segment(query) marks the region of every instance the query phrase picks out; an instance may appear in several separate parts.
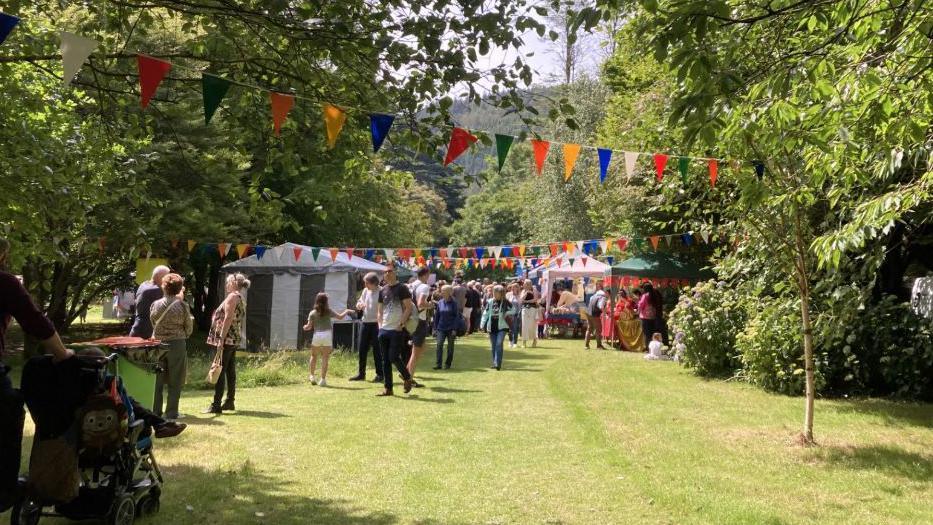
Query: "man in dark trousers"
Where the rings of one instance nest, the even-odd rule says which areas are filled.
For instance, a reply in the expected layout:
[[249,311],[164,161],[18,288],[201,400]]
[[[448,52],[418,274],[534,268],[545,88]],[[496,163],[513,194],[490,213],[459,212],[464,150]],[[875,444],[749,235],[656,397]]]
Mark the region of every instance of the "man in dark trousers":
[[361,311],[362,329],[360,337],[358,374],[348,380],[353,381],[360,381],[365,380],[366,372],[367,357],[370,347],[372,350],[376,377],[372,380],[377,383],[383,382],[383,359],[378,337],[379,333],[377,313],[379,298],[379,277],[376,273],[370,272],[363,279],[365,287],[356,305],[357,310]]
[[403,359],[403,347],[406,342],[406,337],[403,329],[409,317],[413,314],[414,306],[409,288],[397,280],[397,275],[394,267],[391,262],[387,268],[385,275],[385,284],[379,294],[377,316],[379,324],[379,342],[382,350],[383,364],[384,391],[379,396],[394,396],[392,367],[393,363],[404,380],[404,393],[409,393],[413,385],[410,373],[407,368],[407,364]]
[[23,400],[18,391],[14,389],[8,375],[9,369],[1,362],[5,351],[5,337],[11,318],[17,321],[25,333],[39,340],[44,349],[53,354],[56,361],[61,361],[73,356],[73,352],[65,348],[51,321],[38,309],[17,277],[6,271],[11,245],[4,239],[0,239],[0,513],[10,507],[15,500],[21,457],[21,449],[24,418]]

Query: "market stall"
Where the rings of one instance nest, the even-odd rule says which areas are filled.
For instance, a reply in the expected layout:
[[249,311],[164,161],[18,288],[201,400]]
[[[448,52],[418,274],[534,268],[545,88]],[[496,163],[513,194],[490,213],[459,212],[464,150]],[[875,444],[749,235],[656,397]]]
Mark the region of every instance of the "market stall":
[[[610,266],[586,255],[575,256],[563,253],[549,261],[547,265],[541,265],[529,271],[529,278],[538,279],[542,296],[545,300],[545,313],[541,321],[551,333],[580,335],[585,318],[585,287],[588,281],[595,279],[603,279],[610,275]],[[569,282],[561,294],[553,294],[555,283],[561,281]]]

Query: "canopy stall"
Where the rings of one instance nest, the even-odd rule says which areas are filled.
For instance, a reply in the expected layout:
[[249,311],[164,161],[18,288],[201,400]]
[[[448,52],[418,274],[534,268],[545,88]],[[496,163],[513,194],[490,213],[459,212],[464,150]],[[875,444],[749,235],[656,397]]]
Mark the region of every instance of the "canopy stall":
[[357,257],[350,257],[344,252],[339,252],[334,259],[328,250],[320,250],[315,261],[310,247],[289,243],[265,250],[262,259],[255,255],[227,264],[222,268],[221,287],[227,274],[238,272],[245,274],[252,283],[246,294],[247,311],[243,337],[245,347],[251,350],[266,349],[289,349],[300,348],[303,337],[302,327],[313,306],[316,295],[320,292],[328,292],[331,308],[338,311],[350,307],[357,296],[362,275],[371,271],[381,275],[385,272],[385,266]]
[[551,290],[555,281],[563,279],[592,278],[604,278],[610,275],[610,266],[584,254],[576,257],[563,253],[549,261],[547,265],[541,265],[530,270],[528,274],[530,278],[539,278],[542,297],[546,297],[548,310],[550,306]]
[[670,286],[675,287],[702,280],[715,278],[715,274],[711,271],[703,268],[698,264],[677,258],[667,253],[661,252],[648,252],[628,259],[611,267],[612,283],[613,287],[630,284],[635,285],[645,281],[651,282],[656,286]]

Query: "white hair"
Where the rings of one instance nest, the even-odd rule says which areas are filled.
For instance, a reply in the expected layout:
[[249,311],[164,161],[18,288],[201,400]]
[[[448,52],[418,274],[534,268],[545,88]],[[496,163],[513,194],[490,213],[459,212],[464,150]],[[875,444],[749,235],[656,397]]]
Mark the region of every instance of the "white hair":
[[163,265],[158,265],[153,269],[152,274],[152,280],[155,281],[159,276],[163,276],[163,277],[169,273],[171,273],[171,269],[167,266]]

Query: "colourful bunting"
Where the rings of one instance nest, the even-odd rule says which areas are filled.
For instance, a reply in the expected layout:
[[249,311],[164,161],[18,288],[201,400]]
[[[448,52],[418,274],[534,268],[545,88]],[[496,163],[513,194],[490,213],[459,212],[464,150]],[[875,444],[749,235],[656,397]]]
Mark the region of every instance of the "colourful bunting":
[[374,249],[366,249],[364,257],[368,260],[372,260],[374,259],[376,254],[376,250]]
[[478,138],[462,128],[456,127],[452,131],[444,163],[444,167],[450,164],[466,151],[470,145],[476,142]]
[[542,174],[545,161],[547,157],[550,145],[550,142],[537,139],[533,139],[531,140],[534,152],[535,165],[538,176]]
[[187,243],[187,249],[189,253],[193,250],[197,243],[196,241],[192,240],[188,240]]
[[62,31],[61,34],[61,44],[60,48],[62,56],[63,66],[63,85],[68,87],[86,60],[99,45],[97,41],[70,33]]
[[299,261],[301,256],[303,252],[303,248],[301,247],[294,247],[293,249],[293,253],[295,261]]
[[14,28],[19,22],[21,18],[3,13],[0,13],[0,44],[3,43]]
[[346,255],[347,253],[348,259],[349,260],[353,261],[352,260],[354,252],[354,248],[350,247],[345,250]]
[[177,239],[171,239],[171,241],[170,242],[173,249],[177,249],[178,248],[179,240]]
[[692,234],[688,233],[686,233],[681,235],[681,238],[684,245],[690,247],[693,243],[693,238]]
[[137,58],[141,99],[140,102],[142,108],[146,108],[161,82],[171,69],[172,65],[171,63],[140,54]]
[[656,178],[658,182],[661,182],[663,178],[663,173],[667,163],[668,159],[668,155],[657,153],[653,157],[656,169]]
[[374,153],[378,152],[387,136],[393,124],[395,117],[394,115],[380,114],[370,114],[371,134]]
[[249,248],[249,244],[241,243],[242,244],[237,244],[236,249],[237,255],[238,253],[238,258],[242,259],[245,255],[247,251]]
[[[103,253],[105,249],[107,240],[105,236],[101,236],[98,240],[98,244],[99,252]],[[18,21],[20,19],[17,19],[17,23]],[[12,25],[11,28],[12,30]]]
[[607,264],[611,266],[613,265],[614,261],[614,257],[612,256],[607,256],[606,259]]
[[474,249],[475,255],[475,257],[481,259],[482,259],[486,252],[486,248],[482,247],[478,247]]
[[263,257],[267,249],[267,247],[263,246],[256,246],[254,249],[257,259],[261,260]]
[[683,185],[686,186],[687,184],[687,176],[689,164],[689,158],[684,156],[680,156],[678,160],[678,167],[681,177]]
[[328,147],[330,150],[335,146],[337,139],[346,121],[346,112],[343,110],[331,104],[324,104],[322,107],[326,130]]
[[514,140],[514,136],[495,134],[496,145],[498,161],[498,169],[501,173],[502,166],[503,167],[509,150]]
[[337,256],[339,252],[339,249],[335,248],[329,248],[328,251],[329,254],[332,262],[336,262]]
[[619,238],[616,242],[619,249],[619,251],[623,252],[625,251],[628,244],[628,239],[624,238]]
[[597,149],[598,154],[600,169],[600,183],[604,183],[606,179],[608,173],[608,169],[611,161],[612,154],[612,150],[601,148]]
[[655,251],[657,251],[660,238],[658,235],[653,235],[651,236],[650,237],[650,241]]
[[708,164],[709,174],[709,178],[711,187],[715,187],[718,174],[718,161],[715,159],[709,159]]
[[230,243],[218,243],[217,248],[219,255],[222,261],[225,258],[228,252],[230,247]]
[[518,253],[520,257],[524,257],[525,255],[526,250],[526,246],[522,245],[518,245],[517,247]]
[[286,120],[290,110],[294,107],[295,97],[292,95],[269,91],[272,114],[274,132],[275,136],[279,136],[281,127]]
[[565,165],[565,172],[564,176],[565,182],[569,181],[572,175],[572,171],[580,152],[581,148],[581,144],[563,144],[563,153]]
[[630,178],[634,176],[636,167],[637,160],[640,154],[638,152],[634,152],[624,151],[624,159],[626,172],[626,176]]
[[208,74],[202,72],[202,95],[204,108],[205,124],[209,124],[212,117],[231,86],[231,82],[221,77]]

